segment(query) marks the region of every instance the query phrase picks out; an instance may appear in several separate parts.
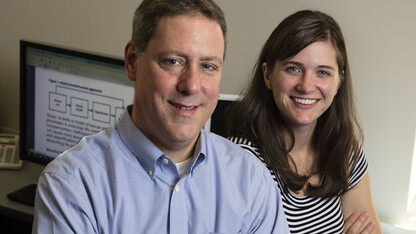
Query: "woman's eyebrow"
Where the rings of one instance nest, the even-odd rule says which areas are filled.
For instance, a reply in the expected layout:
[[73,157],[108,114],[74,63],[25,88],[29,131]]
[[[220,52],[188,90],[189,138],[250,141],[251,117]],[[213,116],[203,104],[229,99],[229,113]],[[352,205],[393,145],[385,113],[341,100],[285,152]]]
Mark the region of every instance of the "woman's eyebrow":
[[299,62],[293,61],[285,61],[287,62],[282,62],[283,65],[289,65],[289,64],[298,66],[303,67],[303,64]]
[[[295,61],[286,61],[288,62],[283,62],[284,65],[293,65],[301,67],[305,67],[304,66],[302,63]],[[322,69],[326,69],[334,71],[336,70],[333,66],[327,65],[318,65],[318,68]]]
[[334,67],[327,65],[319,65],[318,68],[321,68],[335,71],[336,69]]

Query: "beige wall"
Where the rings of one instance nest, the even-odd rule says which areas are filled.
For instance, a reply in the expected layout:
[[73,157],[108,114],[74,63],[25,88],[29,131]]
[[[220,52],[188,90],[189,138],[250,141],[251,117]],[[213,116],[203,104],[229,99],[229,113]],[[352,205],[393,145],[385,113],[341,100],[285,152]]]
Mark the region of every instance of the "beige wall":
[[[416,13],[416,0],[386,1],[365,1],[305,0],[290,1],[276,0],[218,0],[219,4],[225,11],[229,27],[229,45],[221,89],[222,93],[237,93],[245,82],[262,45],[272,30],[284,17],[297,10],[307,8],[323,10],[336,18],[343,29],[349,53],[358,108],[365,134],[365,149],[370,165],[374,200],[381,219],[391,223],[405,222],[412,154],[415,140],[416,124],[416,73],[413,69],[416,63]],[[19,39],[30,39],[118,56],[122,57],[125,44],[129,38],[132,14],[139,1],[124,0],[122,4],[114,0],[67,1],[45,0],[0,0],[0,127],[18,130],[19,126],[18,119],[19,115],[18,46]]]

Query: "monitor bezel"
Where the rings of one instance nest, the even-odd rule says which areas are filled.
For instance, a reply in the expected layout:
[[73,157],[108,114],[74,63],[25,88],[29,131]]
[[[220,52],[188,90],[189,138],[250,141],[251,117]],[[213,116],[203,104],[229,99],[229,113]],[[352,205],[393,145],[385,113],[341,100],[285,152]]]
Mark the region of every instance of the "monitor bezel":
[[82,58],[89,59],[124,67],[124,59],[113,56],[101,54],[97,52],[88,51],[47,43],[29,40],[20,40],[19,48],[20,50],[19,62],[20,70],[19,78],[20,82],[20,112],[19,116],[20,132],[20,144],[19,142],[20,159],[44,165],[46,165],[53,159],[49,158],[33,157],[35,156],[27,154],[27,137],[26,135],[28,131],[27,120],[27,99],[28,95],[26,91],[27,86],[27,65],[26,67],[27,56],[26,58],[28,48],[32,48],[49,51],[51,52],[64,54],[70,56],[74,56]]
[[232,102],[241,100],[242,96],[237,94],[232,94],[220,93],[218,99],[218,101],[217,106],[212,114],[205,124],[203,128],[208,132],[212,132],[211,128],[212,120],[212,116],[215,115],[218,108],[218,105],[220,101],[232,101]]

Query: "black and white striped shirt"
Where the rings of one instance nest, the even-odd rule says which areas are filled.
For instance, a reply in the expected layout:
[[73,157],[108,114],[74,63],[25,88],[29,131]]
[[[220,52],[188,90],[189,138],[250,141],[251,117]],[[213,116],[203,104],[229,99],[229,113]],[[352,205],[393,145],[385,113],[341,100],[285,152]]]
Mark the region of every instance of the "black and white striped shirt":
[[[344,226],[344,220],[341,203],[341,197],[336,197],[328,199],[317,198],[308,196],[300,197],[293,195],[283,183],[276,172],[268,166],[272,177],[279,187],[283,203],[284,209],[291,233],[342,233]],[[349,177],[350,182],[352,187],[359,183],[364,176],[368,168],[368,164],[363,151],[361,148],[358,161]],[[260,159],[264,163],[263,159],[259,154],[258,150],[251,142],[246,139],[237,137],[230,137],[229,139]],[[350,162],[350,168],[352,165],[352,156]]]

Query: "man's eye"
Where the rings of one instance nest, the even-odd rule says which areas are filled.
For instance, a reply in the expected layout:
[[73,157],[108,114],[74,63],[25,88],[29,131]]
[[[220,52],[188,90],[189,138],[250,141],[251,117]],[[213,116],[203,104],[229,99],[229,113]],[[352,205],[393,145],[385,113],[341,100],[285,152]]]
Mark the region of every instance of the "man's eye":
[[201,66],[205,69],[212,70],[216,68],[210,64],[204,64]]
[[168,59],[164,61],[170,65],[176,65],[180,62],[178,60],[174,59]]
[[173,72],[174,71],[180,71],[183,67],[184,62],[179,59],[173,58],[163,58],[159,60],[158,59],[158,63],[161,68],[167,71]]

